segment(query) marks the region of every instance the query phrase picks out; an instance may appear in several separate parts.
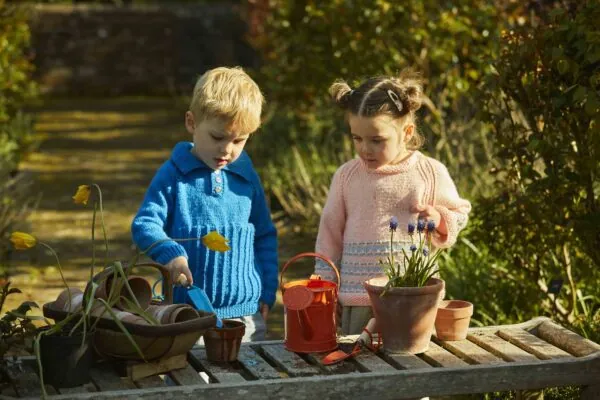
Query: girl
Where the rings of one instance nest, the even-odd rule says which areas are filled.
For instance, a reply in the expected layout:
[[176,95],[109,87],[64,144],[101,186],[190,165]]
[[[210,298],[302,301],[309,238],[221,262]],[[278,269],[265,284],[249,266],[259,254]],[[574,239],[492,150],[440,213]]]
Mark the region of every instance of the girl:
[[[422,104],[422,86],[418,75],[410,70],[404,70],[396,77],[378,77],[370,78],[354,89],[342,81],[335,82],[328,90],[335,103],[345,111],[351,134],[358,157],[342,165],[334,175],[328,197],[321,218],[315,251],[327,256],[340,268],[341,280],[339,299],[342,310],[341,320],[342,334],[359,334],[372,315],[368,296],[362,285],[365,280],[383,273],[377,260],[386,256],[389,244],[389,221],[391,216],[397,216],[401,227],[420,218],[434,221],[437,229],[433,236],[432,246],[445,249],[455,243],[458,233],[465,227],[471,207],[469,202],[459,197],[455,186],[444,165],[418,151],[423,141],[415,126],[415,113]],[[399,229],[394,250],[399,257],[403,246],[407,252],[411,242],[405,229]],[[329,267],[317,261],[316,272],[326,279],[335,280]]]

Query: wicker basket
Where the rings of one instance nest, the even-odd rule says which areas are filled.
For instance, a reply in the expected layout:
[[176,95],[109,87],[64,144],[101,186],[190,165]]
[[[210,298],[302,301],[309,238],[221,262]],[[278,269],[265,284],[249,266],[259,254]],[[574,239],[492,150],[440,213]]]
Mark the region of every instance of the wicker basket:
[[[216,325],[216,314],[198,310],[199,317],[191,320],[161,325],[143,325],[122,321],[123,325],[133,338],[144,355],[146,361],[151,361],[187,353],[205,332]],[[131,344],[126,336],[112,319],[105,317],[101,317],[94,334],[93,344],[95,349],[101,356],[115,359],[141,361],[142,359]],[[69,313],[54,304],[54,301],[43,305],[43,313],[45,317],[60,321],[67,317]],[[125,270],[136,267],[153,267],[159,270],[163,278],[163,282],[170,282],[168,271],[161,265],[153,263],[145,263],[125,268]],[[172,305],[172,285],[164,285],[165,300],[160,302],[153,301],[153,304]],[[110,267],[94,276],[93,280],[97,282],[107,278],[113,272]],[[91,317],[93,323],[96,317]],[[85,291],[89,290],[89,284]]]

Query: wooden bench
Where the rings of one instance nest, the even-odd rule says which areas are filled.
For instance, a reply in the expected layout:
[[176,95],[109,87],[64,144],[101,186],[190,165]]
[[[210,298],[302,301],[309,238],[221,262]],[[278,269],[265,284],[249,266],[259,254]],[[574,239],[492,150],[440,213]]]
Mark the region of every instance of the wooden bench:
[[[535,389],[569,385],[584,385],[582,398],[600,400],[600,346],[558,325],[546,318],[537,318],[522,324],[470,329],[468,340],[448,342],[441,341],[434,337],[428,351],[420,355],[376,354],[365,350],[352,359],[326,368],[319,363],[324,354],[297,354],[286,351],[282,341],[268,341],[245,344],[242,348],[237,362],[220,364],[207,361],[203,348],[198,347],[190,351],[186,368],[168,373],[169,378],[153,376],[134,381],[120,376],[110,363],[99,363],[92,372],[92,382],[84,386],[67,389],[56,389],[47,385],[48,396],[53,399],[151,399],[158,398],[197,399],[202,398],[219,399],[240,398],[245,400],[274,398],[307,399],[352,398],[402,399],[459,394]],[[41,396],[34,358],[22,358],[22,367],[14,387],[1,393],[0,398],[37,398]],[[342,337],[339,342],[350,344],[356,337]]]

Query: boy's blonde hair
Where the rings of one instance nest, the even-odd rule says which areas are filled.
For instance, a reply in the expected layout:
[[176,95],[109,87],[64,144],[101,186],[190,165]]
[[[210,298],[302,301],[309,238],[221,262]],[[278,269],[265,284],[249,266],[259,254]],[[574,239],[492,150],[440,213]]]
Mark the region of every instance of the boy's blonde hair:
[[238,67],[229,68],[225,67],[219,67],[205,72],[198,80],[194,88],[193,95],[189,108],[198,122],[214,117],[220,118],[230,123],[243,133],[251,133],[257,130],[260,125],[260,119],[264,98],[258,86],[242,68]]

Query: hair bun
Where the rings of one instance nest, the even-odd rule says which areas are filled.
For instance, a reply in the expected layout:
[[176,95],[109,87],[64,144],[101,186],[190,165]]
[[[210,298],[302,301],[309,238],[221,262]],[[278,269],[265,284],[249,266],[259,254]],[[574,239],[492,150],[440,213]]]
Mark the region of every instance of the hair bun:
[[422,84],[422,79],[419,73],[410,68],[406,68],[401,71],[398,77],[394,79],[400,93],[402,93],[401,99],[410,112],[414,112],[420,108],[422,104],[423,89]]
[[339,80],[334,82],[329,89],[329,93],[333,101],[339,106],[345,110],[348,106],[349,101],[353,91],[351,87],[343,80]]

